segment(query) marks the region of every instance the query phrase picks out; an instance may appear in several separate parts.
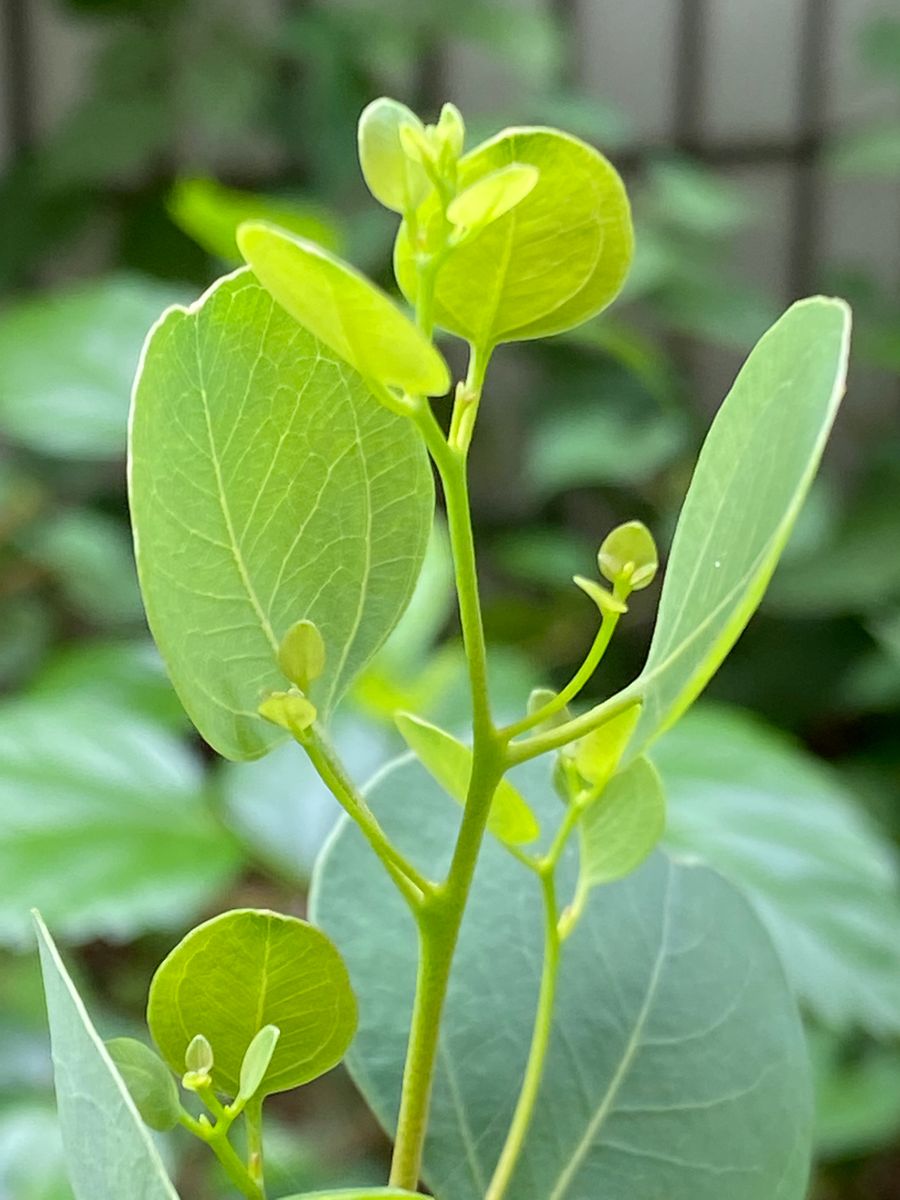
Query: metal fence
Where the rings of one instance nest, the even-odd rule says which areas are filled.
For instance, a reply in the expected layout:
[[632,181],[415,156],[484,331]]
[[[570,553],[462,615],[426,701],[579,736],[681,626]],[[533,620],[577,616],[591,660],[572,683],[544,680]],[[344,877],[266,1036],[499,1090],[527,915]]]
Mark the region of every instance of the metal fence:
[[[852,262],[893,287],[900,275],[900,189],[891,181],[841,179],[821,165],[820,148],[833,133],[885,111],[897,94],[874,85],[861,66],[857,51],[858,31],[866,20],[885,12],[900,13],[900,0],[517,0],[528,7],[548,4],[568,29],[567,80],[624,111],[634,134],[634,143],[616,154],[617,162],[630,167],[661,147],[675,147],[719,168],[753,200],[760,217],[738,248],[747,277],[788,298],[816,287],[822,263]],[[68,15],[50,0],[0,0],[0,169],[18,151],[40,140],[65,114],[82,87],[98,34],[91,25]],[[519,81],[484,54],[452,50],[440,65],[430,64],[425,75],[466,100],[467,106],[502,102],[513,110]],[[263,21],[278,0],[247,0]]]

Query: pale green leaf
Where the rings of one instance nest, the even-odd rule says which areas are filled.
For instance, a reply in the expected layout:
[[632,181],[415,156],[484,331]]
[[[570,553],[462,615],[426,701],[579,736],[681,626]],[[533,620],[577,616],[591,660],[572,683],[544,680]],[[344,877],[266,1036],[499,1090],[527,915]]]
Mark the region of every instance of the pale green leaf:
[[732,647],[758,605],[784,547],[814,475],[844,391],[851,315],[844,302],[820,297],[798,302],[768,331],[747,360],[707,435],[680,515],[665,577],[657,620],[647,662],[635,687],[645,702],[634,743],[637,750],[671,725],[698,695]]
[[106,1048],[129,1092],[142,1118],[148,1126],[158,1131],[164,1132],[176,1128],[181,1111],[178,1089],[173,1075],[156,1053],[143,1043],[132,1038],[115,1038],[106,1042]]
[[424,448],[411,424],[377,404],[362,381],[279,308],[246,270],[223,279],[190,310],[170,309],[149,338],[135,391],[131,443],[130,492],[139,571],[149,622],[183,704],[206,739],[227,758],[256,758],[283,736],[256,711],[265,694],[285,686],[276,658],[282,636],[298,619],[312,619],[324,637],[327,666],[310,695],[324,719],[391,630],[410,597],[426,547],[433,511],[433,483]]
[[[608,161],[583,141],[547,128],[509,129],[473,150],[459,162],[459,185],[464,190],[486,176],[514,164],[531,165],[540,172],[536,185],[520,203],[453,251],[439,271],[434,299],[437,324],[480,346],[489,347],[502,342],[542,337],[577,326],[603,309],[620,290],[632,256],[633,240],[628,200],[620,178]],[[419,287],[414,252],[404,223],[399,231],[395,249],[395,271],[403,293],[413,302]],[[436,199],[427,199],[419,216],[425,224],[441,220]]]
[[36,920],[55,1064],[57,1104],[75,1200],[174,1200],[178,1199],[149,1134],[109,1054],[94,1029],[42,920]]
[[[473,760],[472,750],[447,732],[420,718],[406,713],[398,713],[395,718],[397,726],[404,739],[432,776],[436,779],[452,798],[462,804],[466,801]],[[492,834],[507,845],[517,846],[534,841],[539,836],[540,828],[532,812],[519,792],[509,780],[503,779],[496,790],[487,827]]]
[[229,263],[238,264],[243,260],[236,239],[237,228],[244,222],[250,220],[264,220],[272,222],[290,233],[309,239],[332,251],[340,248],[341,237],[334,221],[319,208],[308,201],[256,194],[227,187],[212,179],[204,178],[187,178],[176,182],[169,196],[167,206],[170,216],[181,229],[211,254]]
[[278,659],[279,666],[286,678],[304,692],[308,691],[309,687],[323,672],[326,658],[324,642],[318,628],[309,620],[301,620],[293,625],[282,640],[279,650]]
[[422,131],[423,126],[417,115],[404,105],[388,97],[381,97],[371,102],[362,112],[358,126],[358,151],[361,168],[367,185],[375,198],[388,208],[401,214],[415,208],[425,197],[432,186],[422,165],[412,160],[405,152],[400,137],[400,131],[403,126]]
[[307,922],[263,910],[242,909],[222,914],[191,931],[160,965],[151,984],[147,1016],[153,1040],[173,1071],[183,1072],[186,1049],[195,1035],[203,1033],[213,1049],[214,1065],[211,1074],[214,1086],[231,1097],[239,1093],[242,1062],[253,1039],[267,1024],[278,1027],[280,1036],[260,1086],[264,1095],[295,1088],[332,1069],[343,1057],[356,1029],[356,1004],[341,957],[327,937]]
[[540,176],[537,168],[528,164],[512,163],[478,179],[454,198],[447,210],[447,217],[455,225],[471,230],[481,229],[504,215],[521,202],[534,188]]
[[74,693],[71,697],[25,699],[0,706],[0,942],[19,946],[28,937],[28,908],[37,905],[68,940],[87,941],[100,936],[117,942],[153,930],[177,928],[210,905],[232,880],[240,865],[237,848],[208,810],[202,765],[180,740],[146,720]]
[[[812,1120],[809,1080],[802,1029],[777,956],[751,908],[734,888],[705,867],[676,865],[658,853],[627,879],[592,892],[581,923],[563,949],[559,993],[546,1072],[532,1125],[507,1200],[803,1200],[807,1181]],[[483,1200],[518,1094],[531,1034],[542,953],[542,908],[538,884],[515,859],[489,840],[482,851],[458,948],[443,1022],[424,1173],[439,1200]],[[395,1125],[416,969],[416,937],[408,912],[356,829],[346,821],[322,858],[313,890],[313,912],[345,952],[363,1019],[347,1064],[380,1121],[391,1131]],[[438,787],[413,760],[382,775],[367,797],[389,834],[427,873],[441,874],[452,851],[455,814]],[[542,820],[561,815],[544,769],[519,778]],[[574,885],[574,865],[567,860],[560,874],[561,895]]]
[[639,758],[610,780],[599,799],[588,808],[580,822],[581,874],[585,886],[591,888],[623,878],[636,869],[649,855],[659,842],[665,829],[666,813],[665,797],[658,773],[646,758]]
[[669,810],[666,844],[679,852],[702,857],[746,892],[771,933],[802,1003],[827,1025],[849,1031],[860,1026],[880,1036],[900,1030],[900,874],[895,850],[862,811],[836,775],[773,730],[739,712],[702,706],[661,739],[652,752],[667,793]]
[[0,313],[0,434],[37,453],[55,457],[92,460],[120,458],[125,449],[130,386],[146,329],[165,305],[178,298],[171,287],[134,277],[114,277],[25,301]]
[[640,717],[641,707],[638,703],[626,708],[598,729],[579,739],[575,746],[575,764],[581,777],[593,786],[602,786],[615,772]]
[[442,395],[450,388],[449,370],[441,355],[407,315],[362,274],[315,244],[263,222],[248,222],[238,231],[239,248],[260,282],[289,314],[365,377],[400,388],[411,394]]
[[255,1096],[261,1085],[272,1060],[281,1032],[275,1025],[266,1025],[256,1035],[251,1042],[244,1057],[241,1067],[239,1085],[238,1100],[248,1102]]
[[306,1193],[285,1198],[287,1200],[404,1200],[408,1198],[413,1199],[421,1193],[412,1193],[390,1188],[353,1188],[337,1191]]

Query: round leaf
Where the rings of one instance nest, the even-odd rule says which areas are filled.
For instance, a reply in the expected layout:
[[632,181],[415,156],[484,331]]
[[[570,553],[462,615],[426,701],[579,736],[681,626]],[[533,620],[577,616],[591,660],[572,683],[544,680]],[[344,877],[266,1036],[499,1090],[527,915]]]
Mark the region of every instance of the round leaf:
[[412,394],[443,395],[450,387],[449,371],[441,355],[405,313],[363,275],[316,244],[294,236],[265,222],[250,222],[240,226],[237,243],[257,278],[281,306],[295,319],[365,377],[400,388]]
[[301,920],[267,911],[245,909],[225,913],[194,929],[164,960],[153,978],[148,1004],[148,1024],[157,1047],[174,1071],[183,1072],[187,1048],[194,1036],[202,1033],[211,1044],[215,1060],[211,1075],[215,1089],[233,1097],[239,1093],[242,1064],[253,1039],[267,1025],[277,1026],[281,1033],[260,1086],[264,1095],[300,1086],[334,1067],[343,1057],[356,1029],[356,1004],[341,956],[323,933]]
[[358,128],[358,147],[360,163],[366,183],[375,198],[388,208],[402,214],[418,206],[432,187],[422,163],[413,161],[405,152],[400,137],[400,129],[405,125],[422,131],[422,124],[417,115],[404,105],[390,98],[382,97],[371,102],[361,113]]
[[[518,204],[452,252],[438,273],[435,296],[435,313],[438,324],[477,345],[487,347],[503,342],[543,337],[577,326],[602,310],[621,289],[633,253],[633,237],[629,205],[622,181],[610,163],[592,147],[573,137],[550,129],[522,128],[505,131],[467,154],[459,163],[459,186],[462,191],[513,164],[535,167],[540,174],[535,185]],[[395,273],[405,295],[413,303],[419,286],[414,252],[405,223],[399,231],[395,249]],[[438,202],[430,197],[422,206],[419,220],[426,225],[440,221]]]
[[594,887],[622,879],[636,869],[649,855],[659,842],[664,832],[666,815],[665,798],[658,772],[645,758],[639,758],[609,782],[599,799],[587,809],[580,821],[581,869],[584,886]]
[[[510,1200],[723,1200],[802,1200],[806,1188],[812,1127],[811,1094],[802,1028],[777,955],[758,920],[739,892],[706,867],[678,865],[658,853],[625,880],[593,891],[581,922],[563,948],[559,991],[546,1072],[520,1164],[508,1193]],[[542,908],[538,884],[522,865],[489,839],[483,849],[458,947],[444,1018],[424,1170],[426,1181],[441,1200],[483,1200],[519,1091],[531,1034],[542,958]],[[354,826],[345,822],[319,862],[312,910],[342,948],[361,999],[362,1023],[347,1064],[379,1119],[391,1131],[396,1118],[416,970],[416,936],[405,906]],[[429,873],[442,870],[451,851],[457,815],[420,765],[406,760],[382,775],[367,797],[386,830]],[[517,779],[542,819],[561,816],[545,770]],[[575,883],[568,859],[559,872],[562,897]]]
[[131,1038],[120,1038],[107,1041],[106,1048],[126,1086],[142,1118],[149,1127],[160,1132],[166,1132],[177,1127],[181,1110],[178,1089],[173,1075],[155,1052],[143,1043]]

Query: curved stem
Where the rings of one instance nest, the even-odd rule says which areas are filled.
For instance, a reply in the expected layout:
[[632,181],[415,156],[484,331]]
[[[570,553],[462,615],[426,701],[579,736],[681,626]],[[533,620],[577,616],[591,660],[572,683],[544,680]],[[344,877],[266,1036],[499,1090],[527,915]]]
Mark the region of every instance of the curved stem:
[[252,1177],[229,1141],[227,1135],[227,1129],[223,1126],[204,1124],[183,1112],[179,1118],[180,1123],[197,1137],[208,1144],[233,1184],[249,1200],[266,1200],[264,1192]]
[[566,686],[550,701],[535,712],[504,728],[500,734],[506,738],[510,739],[538,726],[551,717],[562,711],[580,693],[600,664],[620,618],[620,614],[611,612],[603,615],[600,627],[591,648],[582,665]]
[[533,1117],[539,1093],[552,1031],[552,1019],[556,996],[561,952],[561,941],[558,929],[558,910],[555,885],[555,864],[542,875],[545,921],[544,955],[541,981],[531,1044],[522,1086],[510,1128],[494,1173],[485,1195],[485,1200],[501,1200],[511,1181]]
[[540,755],[562,747],[602,726],[641,699],[641,680],[639,678],[627,687],[585,713],[543,733],[535,735],[520,742],[510,742],[508,749],[509,765],[518,765]]
[[320,777],[345,810],[358,825],[375,852],[385,865],[409,905],[415,910],[421,905],[423,898],[434,891],[434,884],[425,878],[391,842],[319,728],[315,726],[303,736],[301,744]]

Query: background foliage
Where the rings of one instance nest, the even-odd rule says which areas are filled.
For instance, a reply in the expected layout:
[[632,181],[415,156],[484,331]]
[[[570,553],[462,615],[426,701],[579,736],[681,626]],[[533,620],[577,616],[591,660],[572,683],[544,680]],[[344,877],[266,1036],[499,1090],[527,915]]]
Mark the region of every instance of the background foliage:
[[[167,302],[195,295],[237,258],[233,229],[247,215],[267,217],[320,240],[388,282],[391,223],[369,203],[348,146],[360,107],[384,89],[427,111],[442,99],[441,49],[446,40],[485,51],[529,83],[514,112],[484,111],[473,138],[509,120],[557,121],[614,154],[629,119],[566,85],[564,25],[517,7],[396,0],[289,4],[266,22],[223,0],[55,0],[71,20],[103,31],[86,94],[42,140],[20,147],[0,183],[0,687],[0,1033],[0,1194],[23,1200],[64,1200],[36,968],[27,935],[27,910],[37,902],[77,966],[105,1036],[134,1031],[152,968],[193,921],[226,907],[257,902],[300,913],[310,865],[335,811],[296,747],[283,746],[262,764],[222,764],[194,739],[145,631],[132,566],[122,472],[128,392],[143,334]],[[669,846],[691,846],[745,888],[785,952],[804,1003],[819,1085],[819,1200],[889,1200],[900,1149],[900,922],[896,850],[900,827],[900,438],[866,397],[896,394],[900,362],[900,298],[851,260],[826,264],[816,284],[843,292],[857,308],[857,358],[844,425],[763,609],[715,681],[711,704],[660,745],[656,758],[672,799]],[[629,174],[638,221],[638,260],[623,303],[599,321],[553,342],[500,352],[476,447],[474,486],[497,697],[512,704],[532,682],[567,678],[590,638],[596,615],[569,581],[613,523],[639,516],[666,545],[714,396],[693,385],[749,346],[785,298],[742,283],[731,245],[758,213],[739,187],[666,146]],[[388,719],[393,708],[410,705],[452,729],[466,712],[443,540],[438,531],[412,611],[340,709],[336,740],[362,781],[400,745]],[[272,1185],[281,1192],[378,1179],[384,1143],[340,1072],[272,1108],[301,1129],[300,1138],[273,1130]],[[846,179],[900,178],[900,125],[889,119],[838,138],[821,160]],[[858,32],[860,68],[900,94],[900,20],[887,12]],[[643,659],[655,597],[641,598],[612,656],[604,687],[624,681]],[[176,1140],[169,1146],[187,1195],[213,1196],[207,1165]]]

